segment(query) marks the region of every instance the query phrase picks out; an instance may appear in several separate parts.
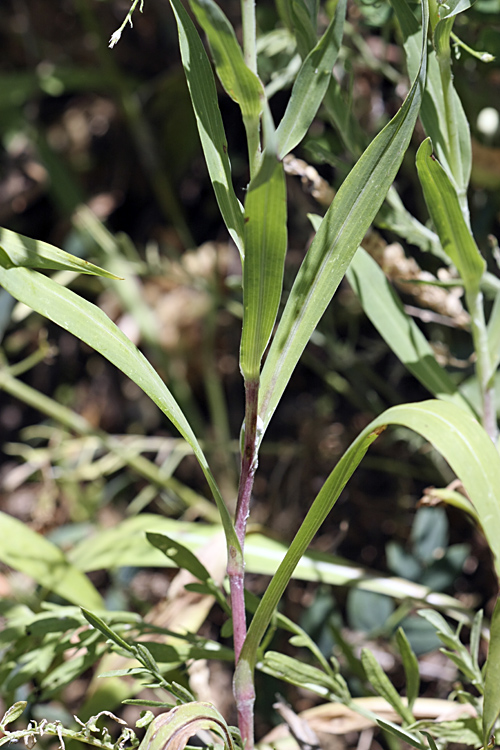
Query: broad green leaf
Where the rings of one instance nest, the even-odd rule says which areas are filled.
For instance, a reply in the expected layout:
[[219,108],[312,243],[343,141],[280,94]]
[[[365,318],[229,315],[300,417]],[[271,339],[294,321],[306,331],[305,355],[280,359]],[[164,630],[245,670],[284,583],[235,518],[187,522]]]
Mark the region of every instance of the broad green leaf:
[[496,569],[500,572],[500,457],[488,435],[476,420],[455,404],[433,400],[419,403],[402,405],[391,408],[371,422],[346,451],[319,492],[277,571],[267,588],[251,623],[239,660],[254,666],[258,646],[298,562],[334,505],[345,485],[373,441],[389,425],[402,425],[416,432],[434,445],[461,480],[477,512],[495,560]]
[[207,166],[219,207],[226,226],[241,255],[243,255],[243,215],[242,208],[236,197],[231,180],[231,171],[227,148],[227,142],[217,99],[217,94],[212,69],[204,48],[195,27],[180,0],[170,0],[178,27],[181,56],[192,101]]
[[104,608],[102,598],[88,578],[76,567],[70,563],[61,549],[17,519],[0,511],[0,559],[2,563],[33,578],[42,587],[75,604],[92,608]]
[[245,261],[243,271],[243,325],[241,341],[240,367],[246,380],[258,380],[261,360],[270,338],[275,322],[282,293],[283,273],[287,242],[286,211],[286,188],[283,167],[273,154],[266,151],[261,168],[250,184],[245,202],[245,224],[244,231]]
[[5,228],[0,228],[0,266],[5,269],[20,267],[49,270],[69,270],[81,273],[94,275],[112,279],[119,279],[115,275],[87,261],[72,255],[47,243],[24,236]]
[[190,0],[190,5],[198,21],[207,35],[215,65],[217,74],[227,94],[239,104],[244,119],[258,119],[261,113],[264,97],[264,91],[260,80],[245,64],[242,51],[232,26],[220,7],[212,0]]
[[423,2],[423,36],[421,65],[417,76],[404,103],[398,113],[373,141],[351,171],[339,190],[322,223],[298,273],[276,332],[262,372],[259,413],[264,432],[298,361],[310,337],[328,305],[365,233],[380,207],[397,172],[408,144],[418,114],[426,72],[426,33],[428,22],[427,1]]
[[[431,48],[428,57],[428,70],[426,86],[422,102],[420,116],[426,135],[431,138],[438,158],[448,175],[453,180],[464,216],[468,215],[467,200],[467,189],[471,173],[472,157],[469,124],[459,97],[454,87],[451,75],[443,82],[436,52]],[[413,77],[419,65],[420,51],[415,36],[419,24],[405,0],[390,0],[395,11],[402,30],[409,74]]]
[[[195,553],[222,531],[219,525],[182,522],[147,513],[122,521],[116,528],[102,530],[76,545],[68,554],[70,561],[79,569],[86,572],[101,569],[114,569],[125,566],[144,567],[175,567],[174,563],[149,544],[144,531],[167,535]],[[445,594],[434,593],[426,586],[396,577],[385,577],[363,567],[350,563],[343,558],[315,551],[308,551],[299,561],[294,571],[294,578],[307,581],[316,581],[338,586],[349,586],[388,595],[398,599],[412,599],[443,608],[461,607],[456,599]],[[245,563],[247,572],[265,575],[274,575],[288,550],[288,545],[258,533],[247,534],[245,542]]]
[[406,724],[412,724],[415,720],[410,709],[403,702],[396,689],[372,653],[367,649],[362,649],[361,656],[361,661],[367,678],[377,693],[389,703]]
[[150,725],[138,749],[143,750],[182,750],[187,744],[189,739],[199,731],[208,729],[216,732],[224,740],[224,747],[233,750],[234,746],[230,730],[223,717],[212,704],[200,702],[191,702],[176,706],[167,713],[163,713],[156,717]]
[[163,381],[145,357],[100,308],[37,272],[21,268],[6,270],[0,267],[0,285],[14,297],[76,336],[100,353],[129,377],[149,396],[169,419],[192,448],[210,487],[218,508],[226,535],[227,542],[239,554],[240,548],[229,513],[211,472],[205,456],[186,418]]
[[419,667],[417,658],[409,642],[403,629],[399,628],[396,634],[396,639],[399,651],[401,655],[406,679],[406,693],[408,704],[408,708],[411,712],[419,693],[420,681]]
[[453,402],[472,413],[472,408],[464,397],[459,392],[455,383],[437,361],[433,351],[424,335],[412,318],[406,314],[400,299],[393,289],[379,265],[361,246],[356,253],[347,272],[347,278],[358,298],[365,312],[375,327],[391,349],[410,372],[437,398]]
[[278,152],[281,159],[300,143],[307,132],[327,91],[336,59],[341,45],[346,9],[346,0],[340,0],[336,8],[335,14],[323,36],[313,49],[309,52],[300,69],[292,89],[291,96],[284,115],[277,130]]
[[500,714],[500,682],[499,678],[500,670],[500,599],[497,599],[492,618],[490,628],[490,640],[485,672],[483,718],[483,744],[485,748],[489,745],[492,732],[495,724]]
[[7,710],[3,717],[0,721],[0,727],[4,728],[10,723],[14,722],[21,716],[27,705],[27,701],[17,701]]
[[416,164],[425,199],[431,218],[441,242],[443,248],[457,269],[464,283],[466,290],[477,291],[486,266],[462,213],[456,191],[445,171],[433,155],[431,139],[427,138],[418,149],[416,160]]

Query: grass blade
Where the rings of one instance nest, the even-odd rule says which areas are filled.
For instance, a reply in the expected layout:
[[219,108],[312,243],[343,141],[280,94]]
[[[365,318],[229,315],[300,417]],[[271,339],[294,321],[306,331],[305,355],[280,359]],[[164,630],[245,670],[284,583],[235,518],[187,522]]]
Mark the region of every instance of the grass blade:
[[261,359],[269,341],[275,322],[281,297],[285,256],[287,247],[286,206],[286,188],[283,167],[273,154],[266,152],[262,166],[256,177],[251,181],[245,203],[245,226],[244,230],[245,258],[243,273],[243,298],[244,306],[240,361],[241,370],[246,380],[257,380],[259,376]]
[[227,142],[217,99],[217,94],[212,69],[203,45],[194,25],[180,0],[170,0],[177,23],[181,55],[207,166],[220,210],[228,230],[239,251],[243,255],[243,212],[231,182],[231,169],[227,149]]
[[[450,79],[449,90],[445,93],[441,76],[439,64],[435,51],[430,49],[428,59],[428,72],[426,86],[423,98],[420,116],[426,135],[431,137],[438,158],[455,185],[461,204],[466,200],[466,194],[471,172],[472,158],[469,127],[460,99]],[[402,30],[409,74],[413,76],[418,68],[420,53],[418,45],[415,40],[415,34],[418,28],[418,22],[405,0],[390,0],[395,11]],[[448,116],[445,104],[447,92],[452,110]]]
[[298,361],[310,337],[331,299],[368,227],[379,209],[396,174],[410,139],[420,106],[426,71],[426,33],[428,22],[428,6],[423,0],[423,38],[421,62],[418,74],[403,105],[397,114],[373,141],[343,183],[325,217],[303,262],[291,291],[262,372],[259,412],[264,432]]
[[190,0],[190,5],[197,19],[207,36],[218,76],[227,94],[239,105],[244,119],[258,119],[262,111],[264,96],[263,86],[259,79],[245,64],[242,51],[232,26],[220,7],[212,0]]
[[418,173],[428,210],[441,242],[443,248],[457,269],[467,290],[478,291],[481,278],[486,268],[485,262],[481,255],[463,216],[456,191],[444,169],[434,157],[431,140],[427,138],[420,146],[417,152],[416,163]]
[[69,270],[103,277],[111,279],[119,279],[115,275],[85,260],[72,255],[48,243],[33,239],[4,228],[0,228],[0,266],[6,269],[18,267],[24,267],[33,269],[54,270]]
[[356,253],[347,273],[347,277],[369,319],[392,350],[409,371],[437,398],[453,402],[470,412],[474,411],[466,400],[460,393],[456,385],[445,369],[440,366],[436,359],[433,351],[424,335],[411,317],[407,315],[399,298],[388,281],[382,269],[361,246]]
[[433,400],[414,404],[408,404],[394,407],[386,411],[367,426],[342,457],[326,481],[310,509],[303,523],[263,596],[250,626],[240,659],[253,667],[260,642],[298,562],[334,505],[345,485],[367,451],[369,446],[388,425],[402,425],[420,434],[438,450],[461,480],[477,512],[486,537],[495,559],[496,570],[500,571],[500,457],[492,441],[477,421],[454,404]]
[[332,73],[332,68],[336,61],[342,40],[346,6],[346,0],[340,0],[336,8],[335,14],[323,36],[313,49],[309,52],[300,69],[292,89],[291,96],[284,115],[277,129],[279,156],[281,159],[300,143],[307,132],[321,104],[328,88]]

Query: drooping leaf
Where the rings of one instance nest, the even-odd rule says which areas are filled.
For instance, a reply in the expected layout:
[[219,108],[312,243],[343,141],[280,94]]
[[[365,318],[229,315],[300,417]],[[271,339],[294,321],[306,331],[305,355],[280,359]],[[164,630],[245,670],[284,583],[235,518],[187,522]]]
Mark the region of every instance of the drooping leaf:
[[337,58],[342,39],[346,7],[346,0],[340,0],[336,8],[335,15],[321,39],[306,57],[299,71],[291,92],[291,96],[284,115],[277,129],[279,156],[281,159],[300,143],[307,132],[322,102],[330,82],[333,67]]
[[482,257],[463,216],[456,191],[445,171],[433,155],[432,141],[428,138],[420,145],[416,159],[417,169],[427,207],[443,248],[457,269],[467,290],[478,290],[486,265]]
[[424,335],[416,323],[405,311],[400,299],[394,291],[379,265],[361,246],[356,253],[347,272],[347,277],[365,312],[375,327],[395,354],[405,366],[435,397],[452,402],[473,413],[472,407],[460,393],[456,385],[445,369],[440,366],[436,359],[433,351]]
[[490,438],[476,420],[459,407],[447,402],[434,400],[392,407],[371,422],[346,451],[326,481],[311,507],[288,551],[266,590],[250,625],[240,658],[250,665],[254,664],[258,646],[298,562],[334,505],[345,485],[367,451],[369,446],[388,425],[402,425],[420,434],[440,452],[461,480],[477,512],[495,560],[496,569],[500,572],[500,456]]
[[100,595],[91,582],[79,569],[69,562],[62,550],[50,541],[17,519],[0,511],[0,560],[6,565],[31,577],[39,584],[48,590],[75,604],[98,609],[103,608],[104,604]]
[[201,40],[188,14],[179,0],[170,0],[178,26],[179,40],[182,60],[197,122],[198,128],[207,166],[221,213],[228,230],[239,251],[243,255],[243,211],[232,186],[230,164],[227,152],[227,141],[217,100],[217,94],[212,69]]
[[0,227],[0,266],[5,269],[20,267],[48,270],[69,270],[81,273],[94,275],[112,279],[119,279],[115,275],[85,260],[72,255],[50,244],[21,235],[13,231]]
[[229,513],[214,479],[205,456],[185,416],[163,381],[145,357],[100,308],[37,272],[22,268],[6,270],[0,267],[0,285],[16,298],[73,334],[103,355],[136,383],[156,404],[170,420],[189,444],[200,464],[215,499],[226,535],[227,542],[239,554],[240,548]]
[[426,72],[426,33],[428,22],[428,8],[425,0],[423,6],[423,37],[421,63],[417,76],[404,103],[398,113],[373,141],[356,164],[342,185],[328,211],[302,264],[286,304],[263,369],[261,382],[259,412],[264,432],[298,361],[311,335],[329,303],[366,231],[377,212],[396,174],[408,144],[419,110]]

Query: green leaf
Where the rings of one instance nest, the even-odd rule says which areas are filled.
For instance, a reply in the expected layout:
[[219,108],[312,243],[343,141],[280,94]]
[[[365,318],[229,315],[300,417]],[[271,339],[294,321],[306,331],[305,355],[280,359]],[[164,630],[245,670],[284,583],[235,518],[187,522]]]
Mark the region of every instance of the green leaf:
[[27,705],[27,701],[17,701],[7,710],[3,717],[0,721],[0,727],[4,728],[10,723],[14,722],[21,716]]
[[379,265],[361,246],[356,253],[347,272],[347,278],[358,298],[365,312],[375,327],[391,349],[410,372],[437,398],[452,402],[473,413],[472,408],[458,390],[453,380],[437,361],[433,351],[424,335],[413,319],[406,313],[400,299],[393,289]]
[[376,720],[380,728],[393,735],[404,742],[420,750],[428,750],[427,746],[418,739],[415,734],[403,728],[398,726],[392,722],[381,719],[377,717]]
[[135,382],[156,404],[169,419],[192,448],[210,487],[218,508],[226,535],[226,541],[240,555],[240,546],[228,511],[199,444],[185,416],[163,381],[146,358],[101,309],[48,278],[31,270],[19,268],[5,270],[0,267],[0,285],[14,297],[75,335],[104,356]]
[[291,684],[305,688],[325,697],[336,697],[345,700],[351,697],[342,677],[335,675],[330,675],[317,668],[302,661],[281,653],[273,651],[266,651],[263,659],[258,666],[259,670]]
[[491,621],[490,630],[490,640],[485,674],[483,715],[482,719],[483,739],[483,744],[485,748],[489,746],[491,733],[500,714],[500,682],[499,678],[500,670],[500,599],[497,599]]
[[220,7],[212,0],[190,0],[190,5],[198,21],[207,35],[215,65],[217,74],[227,94],[239,104],[244,119],[256,119],[261,115],[264,98],[264,92],[262,84],[259,79],[245,64],[242,51],[232,26]]
[[459,13],[469,9],[474,4],[475,0],[447,0],[447,2],[439,4],[438,9],[440,20],[450,19]]
[[115,275],[87,261],[72,255],[47,243],[24,236],[10,230],[0,227],[0,266],[5,269],[9,269],[17,267],[36,268],[47,270],[69,270],[81,273],[94,275],[112,279],[119,279]]
[[105,637],[113,642],[121,648],[130,653],[133,650],[130,644],[123,639],[114,631],[102,619],[92,612],[82,607],[82,613],[91,626],[100,631]]
[[276,332],[262,372],[259,413],[264,432],[298,361],[312,333],[330,301],[367,229],[378,211],[399,167],[408,144],[418,114],[426,72],[426,33],[428,22],[428,8],[425,0],[423,6],[423,36],[421,64],[418,74],[403,105],[397,114],[373,141],[351,171],[339,190],[322,223],[298,273]]
[[374,688],[376,692],[388,702],[402,719],[408,724],[412,724],[415,720],[411,711],[403,702],[396,689],[381,667],[372,653],[366,649],[362,649],[361,654],[361,661],[368,680]]
[[403,629],[400,627],[396,633],[396,639],[399,651],[401,655],[406,679],[406,692],[408,704],[408,708],[411,712],[419,693],[420,682],[419,667],[417,658],[409,642]]
[[370,445],[387,425],[402,425],[420,434],[436,448],[448,462],[462,482],[466,491],[475,507],[494,557],[496,569],[500,572],[500,457],[487,433],[472,417],[459,407],[446,402],[433,400],[419,403],[396,406],[386,411],[367,426],[342,457],[326,481],[311,507],[288,551],[266,590],[250,625],[240,659],[251,665],[255,663],[257,648],[272,618],[278,604],[298,562],[335,503],[344,487]]
[[242,208],[236,197],[231,180],[231,171],[227,148],[227,142],[217,99],[217,94],[212,69],[204,48],[195,27],[180,0],[170,0],[171,5],[177,22],[181,55],[207,166],[220,210],[228,230],[239,251],[243,255],[243,215]]
[[281,298],[284,264],[287,242],[286,211],[286,189],[282,163],[266,150],[261,168],[250,184],[245,202],[245,226],[244,230],[245,258],[243,273],[243,325],[241,341],[240,367],[246,380],[257,380],[260,372],[260,363],[274,326]]
[[309,52],[298,73],[292,89],[291,96],[284,115],[277,130],[279,157],[282,158],[300,143],[307,132],[321,104],[328,88],[335,62],[341,45],[346,9],[346,0],[340,0],[336,8],[335,14],[323,36],[313,49]]
[[[437,157],[454,183],[462,209],[467,213],[466,205],[467,199],[467,189],[470,177],[472,158],[469,124],[459,97],[453,85],[451,76],[443,82],[436,52],[431,48],[428,58],[428,70],[426,86],[422,102],[420,116],[426,135],[432,139]],[[415,36],[418,29],[418,22],[405,0],[390,0],[395,11],[402,30],[409,74],[413,77],[419,65],[420,51]],[[445,103],[448,99],[449,113]]]
[[78,569],[70,563],[60,548],[18,520],[0,511],[0,560],[6,565],[31,577],[41,586],[75,604],[95,608],[102,608],[104,605],[101,597],[88,578]]
[[485,261],[482,257],[463,216],[456,191],[445,171],[433,155],[431,139],[427,138],[421,145],[417,153],[416,164],[425,199],[431,218],[441,242],[443,248],[457,269],[464,283],[466,290],[475,291],[479,289],[480,281],[486,267]]
[[163,534],[147,532],[146,537],[151,544],[173,561],[174,565],[191,573],[197,579],[204,582],[208,581],[211,577],[208,571],[195,554],[184,545],[168,536]]

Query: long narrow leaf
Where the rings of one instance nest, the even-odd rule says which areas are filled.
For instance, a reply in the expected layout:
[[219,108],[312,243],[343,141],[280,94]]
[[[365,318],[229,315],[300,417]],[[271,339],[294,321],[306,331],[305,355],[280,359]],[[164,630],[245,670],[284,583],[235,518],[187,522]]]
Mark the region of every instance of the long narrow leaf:
[[346,0],[340,0],[336,8],[335,14],[323,36],[314,48],[307,56],[300,69],[292,89],[291,97],[277,131],[280,158],[282,158],[300,143],[307,132],[315,116],[328,88],[332,73],[333,66],[337,58],[342,39],[346,9]]
[[170,420],[190,445],[204,473],[218,507],[228,543],[239,553],[240,548],[229,514],[202,450],[185,416],[163,381],[145,357],[100,308],[85,300],[69,290],[37,272],[22,268],[6,270],[0,267],[0,285],[14,297],[76,336],[100,353],[129,377],[150,397]]
[[212,69],[204,48],[196,29],[180,0],[170,0],[177,23],[181,55],[207,166],[220,210],[228,230],[239,251],[243,255],[243,215],[242,208],[236,197],[231,180],[231,171],[227,148],[227,142],[217,99],[217,94]]
[[286,211],[286,191],[283,167],[273,154],[266,154],[261,169],[255,178],[251,181],[245,203],[245,227],[244,231],[245,255],[243,282],[244,306],[241,345],[240,366],[245,379],[257,380],[260,372],[260,363],[274,326],[282,293],[283,273],[287,242]]
[[264,99],[264,92],[262,84],[259,79],[245,64],[242,51],[232,26],[220,7],[212,0],[190,0],[190,5],[197,19],[207,36],[215,63],[217,74],[225,90],[231,98],[239,104],[243,117],[252,119],[260,117]]
[[118,279],[115,275],[87,261],[72,255],[48,243],[33,239],[4,228],[0,228],[0,265],[4,268],[25,267],[35,269],[71,270],[81,273],[94,275],[112,279]]
[[369,446],[386,426],[393,424],[401,425],[413,430],[431,442],[448,462],[462,482],[478,514],[487,539],[494,556],[496,568],[500,572],[500,457],[488,435],[478,423],[461,408],[446,402],[434,400],[420,403],[397,406],[386,411],[367,426],[342,457],[317,496],[278,570],[269,584],[251,623],[239,660],[253,667],[258,646],[298,562],[334,505],[345,485],[366,452]]
[[431,218],[441,242],[443,248],[457,269],[467,290],[477,291],[486,266],[462,213],[456,191],[445,171],[433,155],[432,143],[428,137],[420,146],[416,158],[417,170],[424,194],[425,199]]
[[59,547],[18,520],[0,511],[0,561],[6,565],[31,577],[41,586],[74,604],[100,610],[104,606],[101,596],[84,573],[71,563]]
[[402,107],[393,119],[373,141],[343,183],[324,219],[298,273],[274,338],[262,373],[259,410],[264,432],[297,363],[310,337],[336,290],[361,240],[378,210],[397,172],[410,139],[420,106],[426,71],[426,33],[428,22],[428,5],[423,1],[423,37],[421,63],[418,74]]
[[[431,137],[438,158],[448,174],[453,180],[459,196],[465,197],[470,177],[472,159],[469,126],[462,104],[451,81],[449,96],[452,103],[452,111],[447,113],[445,105],[445,94],[438,61],[434,49],[429,51],[427,80],[420,115],[426,135]],[[402,30],[409,74],[414,76],[419,65],[420,50],[415,41],[415,34],[419,24],[405,0],[390,0],[395,11]]]
[[406,367],[435,397],[453,402],[472,413],[472,408],[458,390],[456,385],[446,371],[437,362],[433,351],[424,335],[411,317],[407,315],[400,300],[389,283],[381,268],[361,246],[355,255],[347,273],[347,277],[365,312],[382,337]]

